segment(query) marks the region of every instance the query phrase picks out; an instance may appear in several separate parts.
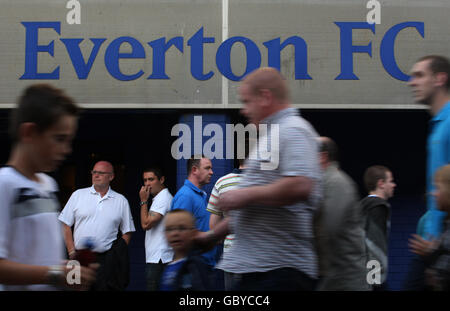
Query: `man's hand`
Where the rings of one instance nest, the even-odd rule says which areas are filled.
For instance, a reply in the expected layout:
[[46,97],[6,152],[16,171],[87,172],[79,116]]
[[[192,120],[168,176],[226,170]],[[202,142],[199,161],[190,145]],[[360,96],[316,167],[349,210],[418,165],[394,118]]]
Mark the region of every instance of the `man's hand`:
[[143,186],[142,186],[140,191],[139,194],[141,202],[147,202],[149,198],[150,194],[150,192],[149,187]]
[[79,291],[86,291],[90,289],[91,285],[95,282],[96,278],[96,270],[101,266],[97,263],[93,263],[95,264],[90,264],[88,267],[80,266],[80,284],[77,284],[69,285],[67,281],[67,276],[70,271],[71,273],[71,269],[69,269],[65,264],[64,269],[64,275],[65,279],[64,282],[66,286],[70,289],[76,290]]
[[438,243],[438,240],[428,241],[424,239],[418,235],[414,234],[410,240],[409,238],[409,244],[408,244],[412,252],[418,255],[422,256],[426,256],[430,255],[436,248]]
[[71,260],[75,260],[77,257],[77,251],[75,250],[73,250],[69,252],[68,255],[69,259]]
[[211,250],[217,243],[217,239],[214,235],[214,231],[210,230],[211,231],[205,232],[198,231],[194,238],[194,242],[195,246],[199,248],[203,251],[205,252]]

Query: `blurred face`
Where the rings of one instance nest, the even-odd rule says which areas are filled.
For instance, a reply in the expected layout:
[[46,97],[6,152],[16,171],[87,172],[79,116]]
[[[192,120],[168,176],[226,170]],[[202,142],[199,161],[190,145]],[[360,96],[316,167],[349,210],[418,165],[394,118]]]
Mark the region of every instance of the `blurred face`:
[[95,188],[108,188],[110,184],[114,177],[112,165],[107,162],[105,162],[101,161],[96,163],[91,173],[92,175],[92,184],[93,184]]
[[156,196],[164,187],[163,182],[164,184],[164,176],[162,176],[160,180],[153,172],[144,172],[143,175],[144,186],[149,190],[152,196]]
[[165,233],[166,239],[169,244],[173,249],[177,253],[181,252],[186,253],[191,249],[193,243],[193,239],[196,233],[196,229],[191,216],[184,213],[174,213],[172,214],[168,214],[165,218]]
[[439,180],[435,180],[435,190],[433,194],[435,198],[438,209],[448,212],[450,211],[450,203],[448,200],[448,194],[445,187],[444,183],[443,183],[438,179]]
[[34,130],[34,134],[32,134],[31,142],[33,158],[37,171],[46,172],[54,171],[64,160],[67,155],[71,153],[72,149],[71,146],[77,127],[77,118],[74,116],[64,115],[53,126],[42,132]]
[[386,198],[391,198],[394,194],[394,190],[396,186],[396,185],[394,182],[392,173],[389,171],[387,172],[386,173],[386,179],[383,186],[384,187],[384,191]]
[[408,85],[412,88],[413,96],[416,102],[424,104],[430,104],[432,97],[435,92],[436,86],[436,78],[432,71],[430,70],[429,65],[432,60],[425,60],[419,62],[414,65],[411,71],[411,77],[408,83]]
[[239,112],[247,118],[249,122],[258,125],[261,120],[263,119],[262,114],[263,109],[262,105],[262,98],[252,93],[248,84],[244,83],[239,87],[239,91],[240,101],[242,102],[243,106]]
[[194,167],[194,174],[195,174],[200,185],[201,186],[205,185],[209,183],[213,174],[211,159],[203,158],[200,160],[200,164],[199,167]]

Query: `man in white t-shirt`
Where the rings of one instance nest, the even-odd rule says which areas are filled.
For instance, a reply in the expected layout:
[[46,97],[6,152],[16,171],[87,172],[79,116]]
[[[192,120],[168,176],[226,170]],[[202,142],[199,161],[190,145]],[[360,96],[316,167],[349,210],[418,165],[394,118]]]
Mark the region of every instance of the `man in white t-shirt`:
[[[45,84],[29,86],[21,96],[10,120],[10,133],[13,144],[7,167],[0,168],[0,282],[5,290],[53,290],[69,285],[66,276],[72,270],[63,264],[64,247],[61,232],[61,225],[57,218],[60,208],[56,195],[58,187],[54,179],[42,172],[53,172],[71,151],[71,143],[76,132],[78,108],[70,97],[61,90]],[[81,267],[81,283],[76,288],[87,289],[95,278],[95,270],[91,268]]]
[[[132,234],[135,230],[134,224],[128,201],[124,196],[112,190],[110,184],[114,177],[114,172],[112,164],[106,161],[98,161],[91,172],[92,176],[92,186],[75,191],[71,196],[60,215],[59,220],[63,222],[64,232],[64,238],[68,253],[70,258],[76,258],[77,251],[88,247],[87,242],[92,243],[92,250],[97,253],[97,257],[101,263],[107,251],[109,251],[117,239],[119,228],[122,234],[122,238],[128,246]],[[106,284],[108,279],[115,278],[104,271],[106,270],[105,264],[101,264],[97,275],[97,286],[94,288],[99,288],[100,284]],[[72,234],[72,226],[75,226]]]
[[[164,186],[165,178],[160,168],[148,168],[143,171],[143,178],[144,184],[139,191],[141,211],[141,226],[146,232],[145,240],[146,262],[146,268],[147,290],[151,291],[155,291],[159,289],[159,283],[164,266],[173,259],[173,252],[167,242],[164,232],[164,226],[162,220],[169,209],[173,198],[168,189]],[[150,193],[153,197],[151,206],[148,209],[148,204]]]

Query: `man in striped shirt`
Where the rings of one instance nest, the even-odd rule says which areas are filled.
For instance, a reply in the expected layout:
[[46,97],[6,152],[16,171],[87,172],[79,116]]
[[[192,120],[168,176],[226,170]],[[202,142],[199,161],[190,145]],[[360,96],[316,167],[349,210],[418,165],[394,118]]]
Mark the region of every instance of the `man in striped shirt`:
[[[316,284],[318,271],[313,230],[313,215],[321,195],[320,172],[318,157],[317,134],[313,128],[290,104],[286,82],[279,72],[273,68],[260,68],[246,77],[239,89],[240,98],[244,105],[241,112],[254,124],[260,127],[259,148],[251,148],[239,189],[228,191],[220,196],[217,205],[222,211],[230,211],[230,215],[213,229],[207,233],[199,233],[196,240],[200,243],[208,243],[222,239],[230,231],[236,234],[233,246],[223,257],[217,267],[225,271],[239,274],[239,279],[234,290],[313,290]],[[270,149],[271,153],[270,159],[262,155]]]
[[[210,229],[214,229],[219,222],[225,217],[228,216],[218,207],[217,203],[220,195],[230,190],[237,189],[242,176],[242,171],[243,167],[244,159],[240,159],[240,166],[238,169],[234,169],[233,172],[226,175],[218,179],[212,190],[210,198],[208,204],[207,209],[211,214],[209,223]],[[225,290],[230,290],[232,289],[234,274],[226,271],[225,270],[224,278],[225,286]],[[224,253],[228,251],[232,245],[234,238],[234,234],[233,233],[226,235],[223,245],[223,251]]]

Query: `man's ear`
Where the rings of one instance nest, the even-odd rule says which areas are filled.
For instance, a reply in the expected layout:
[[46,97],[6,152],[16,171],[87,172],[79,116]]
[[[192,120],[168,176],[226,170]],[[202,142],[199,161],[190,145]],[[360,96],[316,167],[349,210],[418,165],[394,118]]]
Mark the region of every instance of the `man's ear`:
[[196,174],[198,169],[198,167],[196,166],[192,166],[191,173],[192,174]]
[[437,72],[435,75],[435,80],[438,87],[445,87],[448,80],[450,78],[446,73],[442,72]]
[[268,89],[260,89],[259,92],[260,98],[261,96],[263,106],[268,106],[271,104],[273,97],[273,96],[272,92]]
[[164,184],[165,180],[165,176],[162,176],[160,179],[160,183],[163,184]]
[[381,179],[380,178],[377,182],[377,186],[376,184],[377,189],[380,188],[380,189],[384,188],[385,180]]
[[37,132],[37,127],[35,123],[31,122],[26,122],[19,125],[18,136],[19,141],[28,142],[30,142],[36,134]]

